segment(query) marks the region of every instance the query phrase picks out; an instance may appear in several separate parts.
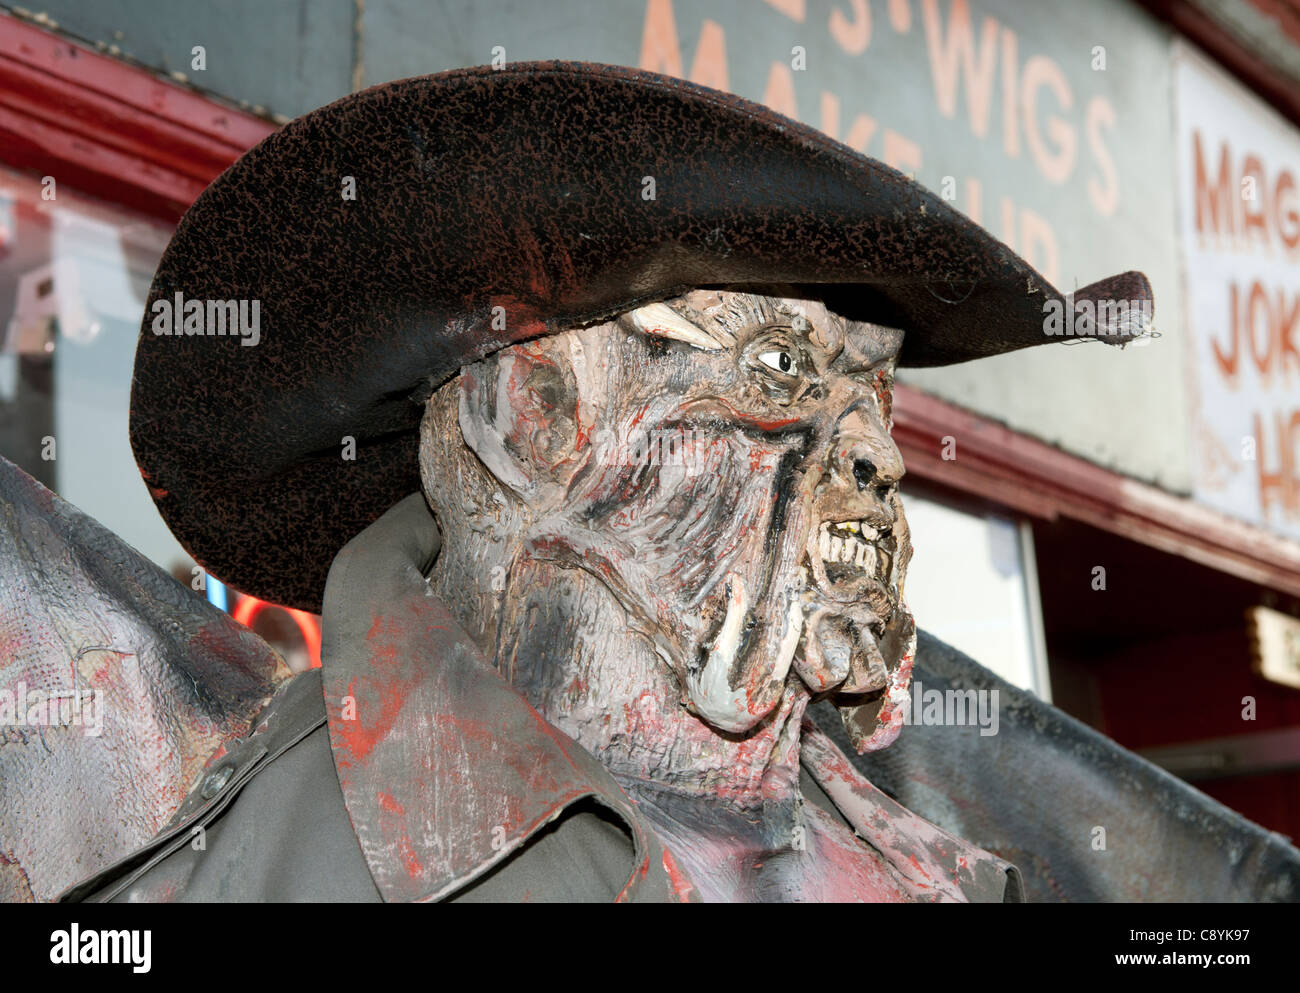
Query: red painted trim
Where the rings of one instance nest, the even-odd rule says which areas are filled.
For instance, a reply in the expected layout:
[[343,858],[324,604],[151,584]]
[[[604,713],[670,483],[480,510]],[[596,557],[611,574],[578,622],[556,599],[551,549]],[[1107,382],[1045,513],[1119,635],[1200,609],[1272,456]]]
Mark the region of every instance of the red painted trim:
[[1295,124],[1300,125],[1300,88],[1295,81],[1266,62],[1259,54],[1228,31],[1211,16],[1186,0],[1138,0],[1149,12],[1198,45],[1257,94]]
[[0,158],[9,166],[53,177],[87,193],[175,221],[205,186],[247,149],[277,128],[270,122],[225,106],[146,71],[71,42],[7,14],[0,14]]
[[[1232,518],[1188,499],[1121,475],[902,385],[895,388],[893,433],[909,473],[1002,504],[1030,516],[1052,519],[1058,516],[1074,519],[1272,589],[1300,596],[1300,543]],[[954,439],[956,459],[946,460],[942,457],[946,438]]]

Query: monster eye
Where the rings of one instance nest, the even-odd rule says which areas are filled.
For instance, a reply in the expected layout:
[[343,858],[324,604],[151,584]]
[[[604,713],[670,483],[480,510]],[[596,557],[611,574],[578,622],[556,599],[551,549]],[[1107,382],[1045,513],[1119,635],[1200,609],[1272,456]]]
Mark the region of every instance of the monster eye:
[[791,352],[784,350],[774,350],[761,353],[757,355],[757,360],[772,369],[788,376],[794,376],[798,374],[797,363]]

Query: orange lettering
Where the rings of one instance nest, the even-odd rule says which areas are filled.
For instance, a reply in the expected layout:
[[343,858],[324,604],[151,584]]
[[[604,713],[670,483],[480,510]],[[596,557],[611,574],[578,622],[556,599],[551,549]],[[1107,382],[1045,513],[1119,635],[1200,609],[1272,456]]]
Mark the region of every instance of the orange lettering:
[[802,23],[805,18],[805,0],[767,0],[770,6],[784,14],[795,22]]
[[1109,101],[1102,97],[1094,97],[1088,104],[1085,127],[1089,146],[1102,178],[1100,183],[1095,177],[1089,177],[1086,186],[1089,197],[1095,209],[1103,216],[1113,215],[1118,205],[1119,194],[1117,173],[1112,159],[1102,140],[1101,129],[1113,127],[1116,121],[1115,111]]
[[967,206],[966,212],[969,218],[977,224],[982,224],[982,184],[977,178],[970,178],[966,180]]
[[672,0],[648,0],[644,25],[639,68],[681,78],[682,72],[682,63],[672,4]]
[[998,24],[992,17],[986,17],[982,23],[978,59],[975,52],[970,12],[967,0],[953,0],[947,38],[943,37],[942,20],[936,0],[924,0],[923,9],[927,45],[938,107],[944,117],[953,118],[956,113],[959,67],[967,82],[967,98],[972,132],[982,138],[987,132],[997,54]]
[[706,19],[702,24],[700,38],[692,65],[690,81],[722,90],[728,90],[728,74],[724,33],[721,25],[714,21]]
[[1258,476],[1260,511],[1269,520],[1275,503],[1284,517],[1294,519],[1300,516],[1300,480],[1295,469],[1300,460],[1297,456],[1297,446],[1300,442],[1300,408],[1291,412],[1289,419],[1281,412],[1276,413],[1274,419],[1277,435],[1277,472],[1268,472],[1265,467],[1266,448],[1261,415],[1257,412],[1252,416],[1258,459]]
[[1002,110],[1003,118],[1003,145],[1005,154],[1011,158],[1018,158],[1020,153],[1018,99],[1018,78],[1017,35],[1010,28],[1004,28],[1002,32],[1003,94]]
[[1037,55],[1026,61],[1022,78],[1025,119],[1024,123],[1026,142],[1035,163],[1048,181],[1057,185],[1066,182],[1073,168],[1076,149],[1075,129],[1059,116],[1050,116],[1047,120],[1047,131],[1056,147],[1055,154],[1049,150],[1039,130],[1037,118],[1038,91],[1045,86],[1050,89],[1063,110],[1071,110],[1073,102],[1072,94],[1064,75],[1055,62],[1045,56]]
[[[643,69],[681,78],[683,71],[682,57],[671,0],[648,0],[644,25],[639,65]],[[689,79],[694,82],[724,90],[728,88],[728,75],[723,28],[715,21],[706,19],[702,24],[700,37]]]
[[[1246,308],[1246,320],[1245,331],[1252,358],[1257,369],[1266,384],[1271,377],[1272,367],[1271,359],[1272,355],[1271,340],[1272,315],[1267,294],[1260,283],[1256,280],[1251,286]],[[1257,327],[1262,323],[1256,319],[1257,310],[1263,309],[1263,318],[1264,344],[1262,354],[1258,345]]]
[[1059,258],[1057,241],[1050,225],[1043,217],[1026,208],[1021,208],[1021,255],[1053,284],[1057,283]]
[[1242,235],[1248,240],[1253,231],[1257,236],[1262,248],[1267,252],[1269,245],[1267,211],[1262,199],[1268,192],[1264,168],[1258,157],[1251,155],[1244,160],[1242,167],[1242,180],[1249,178],[1253,180],[1254,196],[1250,199],[1242,198]]
[[859,55],[866,51],[869,45],[871,36],[871,22],[870,9],[866,0],[851,0],[853,15],[852,19],[846,16],[838,6],[832,9],[829,22],[829,29],[832,37],[849,55]]
[[789,117],[797,119],[797,108],[792,71],[791,67],[786,63],[777,61],[772,63],[762,102],[772,109]]
[[[1274,189],[1273,198],[1274,224],[1280,238],[1287,250],[1294,250],[1300,242],[1300,215],[1294,206],[1295,179],[1289,170],[1283,169],[1278,175]],[[1283,208],[1284,202],[1288,207]]]
[[1217,238],[1224,230],[1230,235],[1234,234],[1234,215],[1233,204],[1236,193],[1233,184],[1228,148],[1226,143],[1220,145],[1219,173],[1216,185],[1211,187],[1207,178],[1200,130],[1193,130],[1193,146],[1196,199],[1196,230],[1203,235],[1208,227]]
[[883,156],[886,164],[904,173],[913,174],[920,168],[922,159],[921,151],[918,145],[888,128],[884,132],[884,145]]
[[1220,371],[1234,388],[1238,368],[1239,352],[1239,291],[1236,282],[1231,282],[1230,287],[1230,353],[1225,355],[1218,342],[1211,338],[1211,350],[1217,366]]

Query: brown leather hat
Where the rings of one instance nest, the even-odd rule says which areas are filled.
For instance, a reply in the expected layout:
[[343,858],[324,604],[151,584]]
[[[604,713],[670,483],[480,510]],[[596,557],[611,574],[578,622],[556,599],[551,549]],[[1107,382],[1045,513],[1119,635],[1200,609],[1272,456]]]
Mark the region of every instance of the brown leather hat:
[[[813,130],[740,98],[655,74],[589,64],[533,63],[452,72],[376,86],[297,119],[244,155],[200,196],[179,225],[155,275],[136,356],[129,431],[137,461],[165,522],[198,563],[237,589],[274,602],[318,611],[330,562],[343,544],[403,496],[418,489],[417,430],[426,397],[462,366],[513,342],[590,322],[700,285],[785,283],[811,286],[840,312],[905,330],[903,365],[952,364],[1045,342],[1044,305],[1105,299],[1150,300],[1146,277],[1129,272],[1065,298],[1000,242],[915,182]],[[218,333],[243,303],[245,335]],[[1101,326],[1111,344],[1132,339],[1134,327]]]

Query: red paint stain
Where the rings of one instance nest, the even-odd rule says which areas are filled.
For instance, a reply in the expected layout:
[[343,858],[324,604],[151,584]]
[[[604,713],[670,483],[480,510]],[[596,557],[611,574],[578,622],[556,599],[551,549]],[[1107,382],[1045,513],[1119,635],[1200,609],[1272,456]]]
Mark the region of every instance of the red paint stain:
[[410,840],[407,836],[402,835],[399,842],[399,849],[404,867],[410,879],[419,879],[424,873],[423,867],[416,855]]
[[633,893],[636,886],[643,881],[647,877],[650,866],[648,854],[635,871],[632,877],[616,899],[616,903],[623,903],[628,901]]
[[675,895],[682,902],[689,902],[692,893],[694,888],[670,852],[665,848],[662,858],[663,869],[668,876]]

